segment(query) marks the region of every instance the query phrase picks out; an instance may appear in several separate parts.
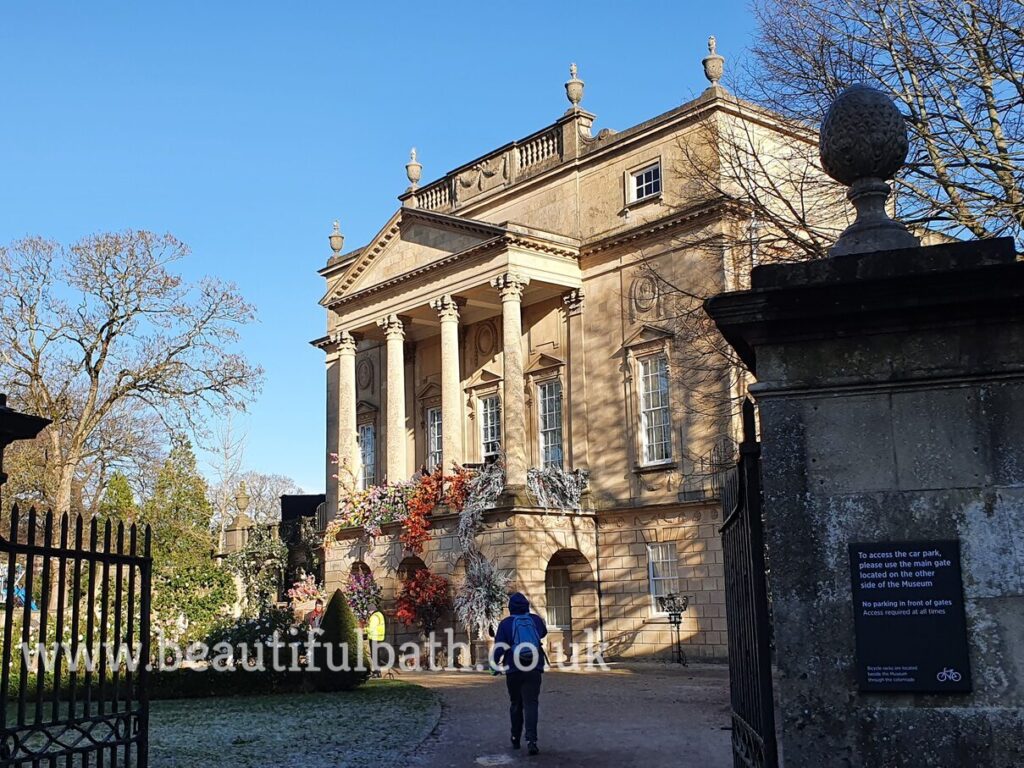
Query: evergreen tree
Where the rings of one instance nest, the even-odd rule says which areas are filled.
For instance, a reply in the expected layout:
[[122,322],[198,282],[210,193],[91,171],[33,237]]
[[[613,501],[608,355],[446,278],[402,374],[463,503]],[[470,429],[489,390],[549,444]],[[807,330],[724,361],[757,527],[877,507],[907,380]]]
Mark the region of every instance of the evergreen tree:
[[111,476],[105,489],[98,508],[98,512],[101,518],[108,518],[124,521],[128,523],[135,521],[137,514],[137,506],[127,477],[121,471],[115,471]]
[[141,520],[152,527],[152,554],[154,562],[153,595],[153,627],[164,631],[167,636],[188,640],[205,636],[234,600],[235,588],[231,576],[214,562],[215,541],[211,528],[213,511],[208,498],[206,481],[198,472],[194,452],[187,438],[175,437],[173,448],[158,473],[152,495],[141,508]]

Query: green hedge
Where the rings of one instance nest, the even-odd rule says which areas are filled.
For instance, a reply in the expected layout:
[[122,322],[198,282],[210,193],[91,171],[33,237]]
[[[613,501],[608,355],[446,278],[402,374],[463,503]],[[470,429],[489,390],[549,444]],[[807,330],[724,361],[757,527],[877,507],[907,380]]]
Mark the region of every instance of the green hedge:
[[151,674],[150,698],[155,699],[180,699],[284,694],[351,690],[367,680],[369,672],[354,672],[328,673],[304,671],[299,672],[249,671],[238,669],[222,672],[182,669],[174,671],[156,671]]
[[[349,649],[348,666],[356,666],[356,654],[361,642],[354,617],[342,592],[337,590],[328,604],[321,627],[323,632],[313,660],[318,670],[276,671],[269,669],[249,671],[242,668],[220,671],[201,669],[154,670],[149,673],[150,697],[154,699],[199,698],[290,693],[328,692],[351,690],[366,682],[370,675],[368,650],[363,646],[363,670],[350,669],[329,671],[327,646],[333,649],[331,659],[336,666],[342,661],[342,643]],[[36,675],[31,673],[27,678],[26,690],[30,701],[35,695]],[[44,700],[52,700],[52,676],[47,676],[44,685]],[[18,697],[19,676],[11,675],[11,701]],[[279,657],[284,664],[290,664],[292,655],[288,646],[280,648]],[[107,671],[107,696],[113,697],[113,673]],[[77,676],[77,698],[82,699],[84,674]],[[67,695],[69,686],[65,671],[60,693],[63,700]],[[92,685],[95,698],[98,687],[97,675],[92,674]],[[120,684],[123,700],[124,688],[124,673],[122,669]],[[271,658],[268,652],[264,657],[264,665],[271,664]],[[305,638],[296,638],[295,642],[302,648]]]

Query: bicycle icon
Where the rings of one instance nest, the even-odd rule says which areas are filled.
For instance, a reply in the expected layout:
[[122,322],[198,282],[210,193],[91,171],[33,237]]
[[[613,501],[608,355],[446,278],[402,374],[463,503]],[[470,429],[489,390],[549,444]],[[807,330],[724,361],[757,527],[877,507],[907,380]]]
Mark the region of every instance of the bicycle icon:
[[949,668],[943,668],[936,676],[937,682],[960,682],[962,678],[962,674],[953,669]]

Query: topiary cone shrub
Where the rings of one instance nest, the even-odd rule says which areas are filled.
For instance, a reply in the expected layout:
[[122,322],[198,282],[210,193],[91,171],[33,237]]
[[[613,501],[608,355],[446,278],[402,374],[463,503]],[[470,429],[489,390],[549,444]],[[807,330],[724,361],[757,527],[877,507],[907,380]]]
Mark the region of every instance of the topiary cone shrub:
[[[360,648],[361,642],[355,618],[341,589],[336,589],[328,602],[320,627],[322,631],[314,655],[314,662],[320,671],[308,673],[316,690],[323,691],[349,690],[362,684],[369,678],[369,659],[365,651]],[[341,665],[347,651],[347,669],[332,671],[327,662],[332,661],[335,667]],[[357,665],[363,669],[356,669]]]

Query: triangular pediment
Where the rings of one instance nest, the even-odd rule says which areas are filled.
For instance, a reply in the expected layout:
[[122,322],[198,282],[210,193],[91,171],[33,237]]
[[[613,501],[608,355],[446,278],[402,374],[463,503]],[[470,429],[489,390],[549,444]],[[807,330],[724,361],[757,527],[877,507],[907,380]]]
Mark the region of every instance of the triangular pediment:
[[424,400],[441,396],[441,385],[436,381],[432,379],[429,380],[419,388],[416,394],[417,399]]
[[372,287],[466,250],[504,234],[505,229],[484,222],[409,208],[402,208],[391,217],[388,222],[368,244],[361,250],[340,279],[333,294],[334,298],[350,295],[364,289]]
[[670,330],[663,327],[651,324],[642,324],[624,341],[623,348],[629,348],[639,346],[648,343],[672,338],[675,334]]
[[542,352],[537,352],[530,359],[524,373],[529,374],[537,373],[561,366],[565,364],[564,360],[554,356],[546,354]]
[[474,373],[467,381],[465,385],[466,390],[493,385],[502,381],[502,377],[488,368],[484,367]]
[[380,409],[374,404],[365,400],[359,400],[357,403],[357,415],[371,414],[375,413]]

